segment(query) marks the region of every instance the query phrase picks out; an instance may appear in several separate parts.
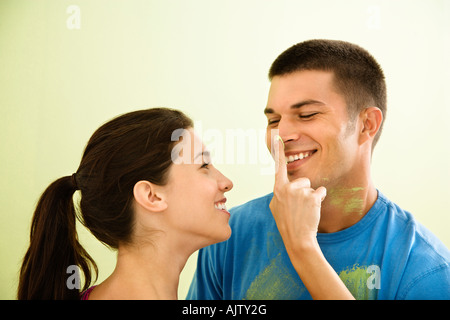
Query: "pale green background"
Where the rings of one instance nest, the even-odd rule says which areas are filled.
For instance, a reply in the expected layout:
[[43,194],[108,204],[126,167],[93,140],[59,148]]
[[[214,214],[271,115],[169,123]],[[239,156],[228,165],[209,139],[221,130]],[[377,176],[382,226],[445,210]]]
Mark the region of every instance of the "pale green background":
[[[373,159],[373,174],[377,187],[431,230],[449,247],[450,163],[449,139],[450,93],[450,0],[349,1],[197,0],[176,1],[36,0],[30,1],[0,0],[0,206],[0,299],[15,299],[20,261],[26,249],[32,212],[40,194],[51,181],[76,170],[85,144],[95,129],[112,117],[125,112],[146,107],[165,106],[182,109],[196,120],[201,120],[203,130],[249,129],[260,130],[265,126],[264,108],[269,84],[267,77],[268,68],[277,55],[293,44],[311,38],[341,39],[357,43],[369,50],[384,68],[388,87],[388,115],[384,131]],[[228,208],[272,191],[273,176],[261,174],[262,164],[216,164],[234,183],[234,190],[228,194]],[[101,281],[114,269],[115,255],[80,228],[82,242],[98,263]],[[180,280],[179,298],[185,297],[196,264],[195,255],[189,260]],[[70,15],[65,11],[72,3],[81,9],[80,29],[69,30],[66,23]],[[258,141],[258,153],[264,149],[263,141]]]

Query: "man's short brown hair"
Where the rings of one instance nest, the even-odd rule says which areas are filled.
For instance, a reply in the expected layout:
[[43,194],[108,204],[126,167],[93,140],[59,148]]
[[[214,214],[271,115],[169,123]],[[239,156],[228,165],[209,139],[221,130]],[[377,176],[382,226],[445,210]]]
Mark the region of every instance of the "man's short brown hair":
[[382,111],[383,119],[379,130],[374,139],[372,148],[375,146],[381,133],[386,113],[387,104],[386,87],[384,74],[382,69],[378,63],[368,51],[357,45],[348,42],[335,40],[309,40],[294,45],[286,50],[277,57],[273,63],[269,71],[269,80],[276,76],[281,76],[298,71],[309,70],[332,71],[334,74],[334,83],[337,89],[344,97],[346,101],[350,119],[355,119],[356,115],[362,110],[368,107],[373,106],[377,107]]

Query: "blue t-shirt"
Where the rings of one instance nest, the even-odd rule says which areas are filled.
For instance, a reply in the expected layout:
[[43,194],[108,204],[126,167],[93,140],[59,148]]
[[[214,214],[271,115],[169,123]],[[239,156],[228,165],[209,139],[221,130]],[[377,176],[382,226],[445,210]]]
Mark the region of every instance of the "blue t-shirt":
[[[441,241],[422,225],[416,221],[410,213],[401,209],[378,191],[378,199],[366,215],[356,224],[344,230],[334,233],[318,233],[317,238],[323,254],[356,299],[450,299],[450,252]],[[229,240],[199,250],[197,268],[186,299],[312,299],[291,263],[269,207],[273,195],[272,193],[232,209],[230,223],[232,234]]]

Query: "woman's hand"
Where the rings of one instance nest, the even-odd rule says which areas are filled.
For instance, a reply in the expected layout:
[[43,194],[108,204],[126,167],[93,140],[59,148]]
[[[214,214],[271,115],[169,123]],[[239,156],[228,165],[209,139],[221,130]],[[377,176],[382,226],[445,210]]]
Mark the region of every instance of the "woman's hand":
[[283,142],[279,136],[275,136],[273,145],[275,149],[276,172],[275,176],[274,195],[272,200],[269,206],[271,210],[282,238],[288,251],[294,250],[300,247],[310,245],[315,242],[320,218],[320,213],[321,203],[326,195],[326,188],[320,187],[315,190],[311,188],[311,184],[309,178],[299,178],[293,181],[288,180]]
[[317,240],[317,232],[320,219],[321,203],[326,195],[326,190],[323,186],[313,190],[308,178],[300,178],[293,181],[289,181],[287,174],[284,146],[280,136],[276,136],[272,144],[275,149],[276,172],[273,198],[269,206],[273,215],[291,262],[313,299],[355,299],[323,255]]

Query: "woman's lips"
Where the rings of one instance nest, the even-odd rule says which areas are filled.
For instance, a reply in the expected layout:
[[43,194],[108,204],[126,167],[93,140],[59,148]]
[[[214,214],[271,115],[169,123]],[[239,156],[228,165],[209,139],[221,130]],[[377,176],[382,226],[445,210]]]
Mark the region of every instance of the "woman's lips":
[[225,203],[227,199],[225,198],[223,199],[222,199],[216,202],[215,203],[214,205],[216,209],[220,210],[228,214],[229,216],[230,214],[227,209]]

